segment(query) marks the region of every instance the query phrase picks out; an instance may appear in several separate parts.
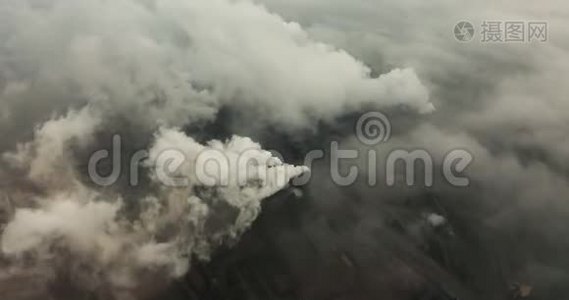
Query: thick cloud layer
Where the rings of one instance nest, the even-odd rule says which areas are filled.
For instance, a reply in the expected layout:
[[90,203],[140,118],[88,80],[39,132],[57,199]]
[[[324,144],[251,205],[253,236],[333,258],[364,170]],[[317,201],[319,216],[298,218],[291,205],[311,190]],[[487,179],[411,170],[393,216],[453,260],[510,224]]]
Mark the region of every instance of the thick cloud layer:
[[[391,140],[378,146],[380,158],[379,174],[386,169],[381,164],[392,149],[425,149],[441,162],[442,156],[452,149],[467,149],[475,158],[467,172],[472,184],[466,189],[451,188],[443,182],[431,189],[416,187],[412,189],[383,187],[370,189],[363,179],[360,185],[349,189],[348,196],[339,196],[341,189],[330,189],[330,183],[317,181],[309,187],[314,198],[313,214],[321,215],[324,220],[343,220],[346,224],[338,234],[312,215],[306,219],[306,227],[316,234],[312,242],[345,249],[362,265],[400,265],[367,253],[371,251],[404,260],[416,270],[425,270],[416,258],[405,257],[391,240],[393,232],[387,228],[394,220],[406,224],[410,215],[415,215],[419,221],[406,225],[403,240],[415,242],[421,247],[443,247],[446,258],[438,259],[428,252],[419,251],[427,263],[434,260],[474,293],[474,299],[501,299],[508,296],[508,288],[516,282],[533,286],[532,296],[538,299],[566,298],[569,292],[564,286],[569,277],[569,265],[565,255],[569,205],[567,198],[568,163],[567,158],[567,132],[569,128],[565,78],[569,70],[569,48],[567,32],[569,7],[557,1],[535,3],[528,1],[507,2],[391,1],[292,1],[266,0],[261,2],[288,20],[298,21],[313,36],[344,49],[380,72],[397,65],[414,68],[430,90],[437,111],[431,115],[413,120],[395,113],[390,115],[395,133]],[[545,21],[548,25],[548,41],[541,43],[481,43],[481,26],[482,21]],[[427,242],[433,236],[416,233],[424,220],[420,214],[443,210],[457,234],[454,238],[437,237],[434,245]],[[359,288],[387,292],[397,290],[381,279],[390,271],[371,268]],[[459,43],[453,36],[454,25],[461,20],[470,20],[476,28],[475,39],[469,43]],[[417,272],[452,290],[453,283],[431,269]],[[342,143],[343,148],[368,150],[356,138],[350,137]],[[427,194],[437,199],[434,206],[418,208],[415,204]],[[329,178],[329,169],[324,166],[312,172]],[[353,245],[354,238],[365,246],[353,250],[343,244]],[[368,165],[360,160],[361,172],[365,177]],[[409,278],[394,274],[395,281]],[[408,299],[390,294],[393,299]],[[354,198],[359,199],[358,204],[350,204]],[[298,267],[309,274],[309,268]]]
[[[296,159],[313,147],[329,149],[324,142],[339,138],[341,146],[368,151],[353,135],[352,115],[369,109],[387,111],[393,126],[393,138],[375,148],[382,159],[393,149],[425,149],[435,157],[437,169],[444,154],[455,148],[467,149],[475,158],[466,172],[472,182],[468,188],[450,188],[437,173],[435,188],[369,187],[363,179],[349,188],[331,184],[328,164],[315,164],[311,183],[304,190],[302,209],[289,216],[300,224],[293,230],[272,219],[263,220],[281,258],[297,281],[300,296],[310,299],[327,299],[331,294],[356,299],[418,299],[425,286],[466,299],[504,299],[513,283],[533,286],[532,295],[538,299],[566,299],[569,263],[566,257],[569,209],[567,201],[569,117],[565,76],[569,71],[568,6],[557,1],[483,2],[335,0],[259,0],[255,1],[205,0],[118,1],[4,0],[0,2],[0,151],[0,199],[2,203],[2,267],[0,288],[21,281],[55,298],[144,299],[189,269],[193,258],[207,259],[220,244],[234,244],[260,213],[261,201],[285,187],[288,180],[307,170],[285,164],[248,138],[237,137],[216,141],[202,125],[220,126],[223,136],[252,136]],[[123,133],[125,148],[136,147],[148,151],[150,159],[143,162],[142,186],[134,189],[123,182],[105,188],[94,185],[85,173],[90,153],[107,148],[114,133]],[[185,166],[176,174],[190,182],[180,189],[165,185],[152,167],[164,152],[174,149],[193,160],[205,151],[215,159],[220,152],[229,159],[226,168],[207,169],[214,183],[228,181],[228,185],[204,184]],[[481,43],[479,24],[485,20],[548,21],[549,41],[542,43]],[[474,22],[478,34],[472,43],[458,43],[452,29],[459,19]],[[268,176],[239,167],[238,158],[249,155],[258,160]],[[338,268],[338,257],[357,271]],[[10,299],[35,299],[23,291]],[[368,174],[369,165],[360,161],[360,174]],[[195,140],[182,131],[199,132]],[[234,180],[244,176],[244,184]]]
[[[289,22],[248,1],[208,0],[122,1],[0,1],[0,111],[2,163],[0,169],[3,220],[1,242],[4,284],[0,282],[0,290],[8,290],[11,280],[32,282],[40,294],[47,293],[55,299],[93,297],[100,299],[135,299],[148,296],[170,279],[180,277],[188,270],[192,258],[207,259],[219,245],[234,243],[260,214],[261,201],[287,186],[289,180],[306,172],[306,168],[285,164],[250,139],[236,136],[226,141],[213,140],[202,145],[178,129],[214,120],[220,109],[227,107],[249,114],[259,124],[286,127],[289,132],[314,128],[319,122],[331,122],[338,115],[367,106],[378,107],[403,106],[422,113],[434,111],[426,89],[411,68],[394,69],[379,76],[372,76],[372,70],[344,51],[315,40],[296,23]],[[108,188],[93,183],[92,169],[86,170],[90,155],[110,146],[107,137],[122,132],[131,150],[136,145],[147,151],[149,158],[134,166],[143,169],[144,187],[129,187],[120,182]],[[171,149],[186,160],[174,174],[187,182],[182,187],[168,185],[158,165],[181,157],[163,157]],[[207,166],[201,176],[212,181],[207,183],[191,171],[204,152],[206,159],[226,159],[220,168]],[[28,295],[14,294],[10,299],[27,299]],[[257,166],[243,165],[243,160],[254,160]]]
[[371,103],[381,106],[403,103],[422,111],[432,111],[426,90],[411,69],[395,70],[378,78],[370,78],[370,69],[345,52],[311,39],[298,24],[285,22],[282,18],[246,1],[117,1],[113,2],[91,1],[72,2],[55,1],[3,1],[1,7],[3,23],[2,38],[2,123],[9,127],[23,117],[31,118],[41,113],[28,111],[31,105],[41,105],[48,114],[55,108],[91,104],[133,116],[145,115],[152,122],[157,119],[175,125],[202,118],[211,118],[222,104],[255,109],[259,119],[289,126],[303,126],[312,124],[323,118],[331,118],[347,109],[356,111],[361,105]]

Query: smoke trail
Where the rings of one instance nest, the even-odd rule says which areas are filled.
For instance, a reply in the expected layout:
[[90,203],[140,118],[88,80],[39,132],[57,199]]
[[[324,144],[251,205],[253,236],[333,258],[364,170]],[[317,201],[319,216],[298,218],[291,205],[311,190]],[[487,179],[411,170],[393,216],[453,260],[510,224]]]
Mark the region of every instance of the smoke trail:
[[[289,22],[250,1],[207,0],[114,1],[6,0],[0,3],[0,123],[2,162],[0,169],[3,228],[1,237],[2,263],[0,290],[14,281],[24,281],[57,299],[91,297],[99,299],[129,299],[145,297],[161,286],[160,282],[183,275],[190,267],[192,258],[207,259],[218,246],[235,242],[260,213],[261,201],[287,186],[289,180],[305,172],[306,168],[285,164],[248,138],[237,137],[200,144],[176,128],[213,120],[221,108],[228,107],[254,115],[254,122],[286,127],[289,131],[310,128],[321,121],[331,121],[339,114],[366,106],[379,107],[403,105],[419,112],[433,111],[427,92],[412,69],[398,69],[374,78],[369,68],[345,52],[314,40],[296,23]],[[134,194],[129,189],[100,187],[89,181],[84,171],[85,153],[108,147],[99,136],[124,130],[125,124],[134,131],[132,143],[143,145],[149,154],[143,174],[150,182]],[[228,170],[221,170],[214,179],[228,184],[205,185],[183,167],[179,174],[190,184],[175,188],[164,185],[153,166],[166,149],[175,149],[191,162],[205,151],[216,151],[228,159]],[[243,155],[257,161],[264,176],[242,167],[238,161]],[[9,296],[15,299],[30,297],[26,294]]]
[[[136,217],[128,216],[121,195],[91,188],[85,184],[68,160],[74,153],[67,147],[72,141],[78,144],[87,143],[98,122],[85,122],[92,116],[87,109],[79,112],[71,112],[65,117],[49,121],[39,128],[33,141],[20,146],[17,152],[5,154],[5,160],[26,174],[26,181],[40,189],[38,194],[17,187],[7,195],[15,209],[13,217],[4,228],[1,241],[3,257],[9,260],[7,269],[37,273],[45,275],[45,269],[54,274],[70,269],[73,285],[91,292],[109,291],[117,298],[140,285],[145,276],[181,277],[187,271],[192,258],[208,259],[213,250],[222,244],[235,242],[260,212],[261,200],[286,187],[290,179],[302,174],[307,168],[285,165],[249,139],[236,137],[227,142],[211,141],[208,146],[202,146],[181,132],[171,129],[162,129],[156,134],[154,143],[149,150],[148,172],[153,173],[161,168],[152,168],[165,149],[175,149],[187,155],[187,163],[196,162],[196,157],[213,149],[230,163],[228,173],[219,173],[217,177],[232,175],[242,154],[259,155],[255,159],[259,167],[266,170],[266,177],[256,173],[242,173],[243,182],[229,180],[226,184],[206,185],[189,174],[180,174],[191,180],[185,187],[167,187],[155,173],[152,177],[159,188],[138,200]],[[181,168],[186,172],[193,169]]]

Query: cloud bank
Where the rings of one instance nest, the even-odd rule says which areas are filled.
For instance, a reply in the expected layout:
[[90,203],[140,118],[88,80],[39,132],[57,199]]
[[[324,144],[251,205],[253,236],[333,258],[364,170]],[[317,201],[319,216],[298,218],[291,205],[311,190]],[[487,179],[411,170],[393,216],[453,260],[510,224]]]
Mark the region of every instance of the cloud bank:
[[[319,122],[332,122],[337,116],[366,107],[403,107],[419,113],[433,112],[427,89],[411,68],[394,68],[380,75],[343,50],[312,38],[298,23],[286,21],[262,6],[248,1],[210,0],[116,1],[7,0],[0,3],[0,132],[4,137],[1,143],[0,190],[4,217],[1,236],[2,264],[0,290],[10,285],[10,280],[29,282],[40,293],[56,299],[91,297],[98,299],[137,299],[147,297],[188,271],[193,258],[207,260],[218,246],[235,243],[260,213],[262,200],[287,187],[289,180],[307,171],[305,167],[285,164],[250,139],[238,136],[201,143],[186,135],[181,128],[214,120],[221,109],[228,107],[251,115],[256,123],[285,128],[290,132],[313,129]],[[143,166],[146,186],[134,193],[132,187],[105,188],[92,184],[85,173],[85,154],[108,148],[108,135],[123,132],[150,154]],[[214,150],[228,158],[230,168],[245,177],[245,183],[232,180],[234,173],[228,173],[228,185],[202,185],[192,174],[179,172],[190,183],[182,188],[164,186],[152,166],[166,149],[177,149],[191,162],[203,151]],[[247,154],[266,170],[266,177],[239,168],[238,158]],[[33,296],[14,294],[10,299],[26,299]]]

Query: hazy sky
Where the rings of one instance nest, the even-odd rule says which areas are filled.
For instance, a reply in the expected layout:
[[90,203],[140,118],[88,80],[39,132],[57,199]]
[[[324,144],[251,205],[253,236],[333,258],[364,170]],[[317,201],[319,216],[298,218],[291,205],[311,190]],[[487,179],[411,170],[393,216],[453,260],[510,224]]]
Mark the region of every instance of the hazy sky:
[[[456,148],[466,149],[476,158],[467,172],[474,185],[464,190],[435,189],[448,209],[480,235],[480,246],[510,255],[516,266],[506,275],[534,282],[541,287],[540,299],[567,296],[569,291],[559,283],[569,281],[568,236],[569,232],[569,106],[566,76],[569,71],[569,4],[561,1],[492,1],[274,0],[241,1],[221,0],[26,0],[0,0],[0,198],[10,198],[13,214],[2,233],[1,246],[9,268],[41,275],[50,283],[69,256],[74,273],[85,263],[94,271],[74,282],[80,288],[98,293],[101,298],[129,299],[145,279],[165,273],[177,277],[187,270],[190,255],[206,256],[224,241],[237,239],[260,213],[261,201],[285,186],[257,187],[252,177],[245,190],[236,185],[198,192],[194,185],[181,192],[159,186],[152,171],[147,171],[148,186],[134,194],[123,188],[100,188],[85,182],[85,153],[109,146],[112,133],[124,133],[130,145],[154,152],[166,147],[179,148],[192,159],[199,150],[214,148],[232,157],[251,147],[261,151],[259,157],[273,159],[257,142],[245,137],[202,143],[183,130],[199,125],[227,123],[226,133],[260,137],[271,135],[289,152],[288,138],[307,148],[330,138],[325,128],[341,127],[342,118],[370,110],[398,111],[391,116],[396,129],[390,142],[376,147],[382,155],[395,148],[423,148],[437,156]],[[376,199],[399,199],[425,191],[368,189],[357,185],[352,188],[360,201],[355,210],[357,230],[337,239],[384,249],[367,231],[386,216],[375,213]],[[482,42],[484,21],[546,22],[547,41],[505,42]],[[325,215],[336,205],[348,201],[319,176],[306,188],[315,213]],[[469,42],[459,42],[454,35],[455,24],[464,20],[474,24],[474,39]],[[349,131],[339,134],[342,146],[365,149]],[[35,264],[22,269],[21,256],[29,252]],[[278,167],[294,170],[292,178],[305,170],[279,161]],[[476,264],[474,249],[464,255],[465,265]],[[124,204],[133,198],[141,204],[133,212]],[[231,121],[222,120],[224,108],[233,112]],[[488,271],[472,268],[473,277],[480,278]],[[316,220],[308,226],[324,236]],[[324,174],[328,167],[318,166],[312,173]],[[490,287],[484,296],[493,296]]]

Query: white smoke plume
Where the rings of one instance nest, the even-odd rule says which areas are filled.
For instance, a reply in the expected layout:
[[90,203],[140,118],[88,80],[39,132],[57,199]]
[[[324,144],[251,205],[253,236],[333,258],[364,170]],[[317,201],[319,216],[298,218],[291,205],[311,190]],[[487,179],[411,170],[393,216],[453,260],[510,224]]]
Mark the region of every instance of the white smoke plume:
[[[237,169],[244,181],[227,180],[227,184],[205,185],[189,173],[182,173],[188,180],[188,186],[178,188],[162,186],[154,193],[138,199],[140,208],[135,218],[126,219],[121,195],[96,190],[84,185],[68,159],[73,155],[66,146],[72,139],[86,142],[96,126],[96,122],[76,124],[80,117],[87,122],[90,115],[86,109],[80,112],[70,112],[66,117],[50,121],[37,130],[34,141],[20,146],[18,152],[6,154],[5,160],[25,171],[31,183],[43,187],[42,195],[24,195],[22,199],[16,198],[16,193],[8,194],[15,209],[13,218],[4,228],[0,242],[3,257],[9,260],[7,267],[10,271],[20,269],[45,275],[45,267],[53,274],[72,265],[72,276],[77,276],[75,284],[92,292],[108,291],[118,299],[131,295],[131,291],[140,285],[145,274],[175,278],[186,274],[192,257],[208,259],[214,249],[222,244],[235,242],[259,214],[262,200],[284,188],[291,179],[308,170],[304,167],[294,167],[281,162],[248,138],[234,137],[226,143],[212,140],[206,147],[197,143],[183,133],[172,129],[161,129],[156,135],[147,165],[152,168],[158,157],[168,149],[175,149],[186,155],[187,164],[195,162],[197,155],[211,151],[228,159],[229,169],[217,174],[220,181],[222,175],[237,177],[233,173],[242,154],[257,163],[256,168],[267,172],[245,173]],[[158,185],[163,184],[158,176],[152,176]],[[60,259],[62,255],[71,257],[70,261]],[[180,169],[186,171],[194,170],[188,166]]]
[[[2,211],[0,290],[12,280],[26,281],[47,297],[58,298],[47,288],[58,280],[101,299],[137,299],[145,297],[159,282],[182,276],[190,267],[192,258],[207,259],[220,245],[233,243],[249,228],[260,212],[262,200],[285,188],[289,180],[306,172],[306,168],[285,164],[250,139],[236,136],[226,141],[214,140],[202,145],[177,128],[214,118],[222,107],[232,107],[253,114],[257,123],[285,126],[290,130],[309,128],[321,121],[330,121],[339,114],[358,110],[365,106],[379,107],[404,106],[421,113],[433,111],[427,92],[412,69],[395,69],[385,74],[373,77],[371,69],[344,51],[315,40],[296,23],[287,21],[260,5],[247,1],[213,0],[120,0],[116,1],[2,0],[0,7],[0,132],[5,138],[0,143],[2,154],[0,168]],[[129,193],[88,184],[78,165],[86,164],[76,156],[78,150],[98,149],[98,133],[117,130],[116,120],[130,124],[149,139],[149,159],[143,164],[150,177],[148,191],[136,197],[137,209],[133,210],[124,202]],[[189,183],[183,187],[165,186],[153,166],[167,149],[175,149],[188,160],[177,173]],[[215,184],[203,184],[189,165],[205,152],[220,154],[228,160],[225,168],[205,171]],[[239,164],[243,158],[257,162],[257,166]],[[29,299],[27,295],[11,295],[12,300]]]

